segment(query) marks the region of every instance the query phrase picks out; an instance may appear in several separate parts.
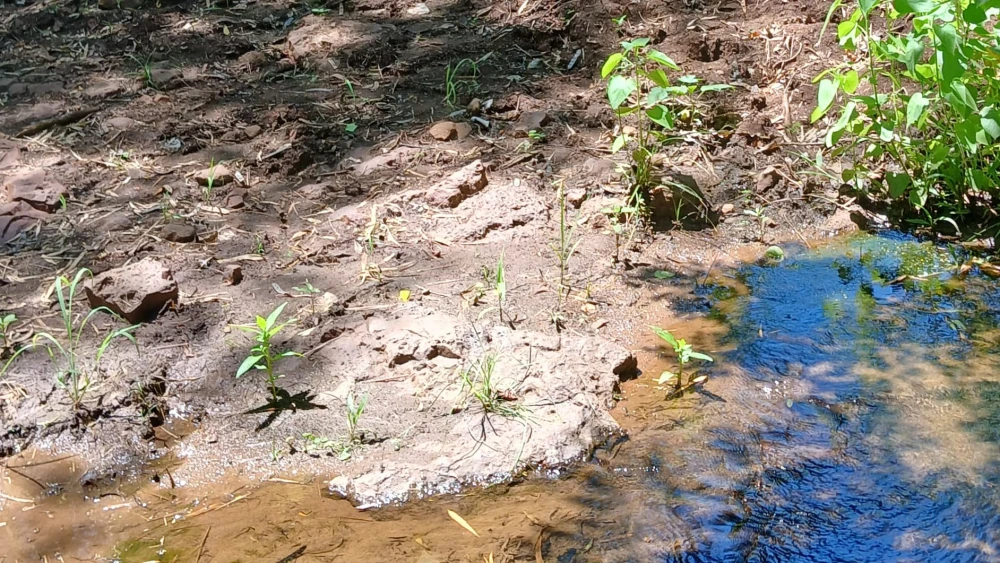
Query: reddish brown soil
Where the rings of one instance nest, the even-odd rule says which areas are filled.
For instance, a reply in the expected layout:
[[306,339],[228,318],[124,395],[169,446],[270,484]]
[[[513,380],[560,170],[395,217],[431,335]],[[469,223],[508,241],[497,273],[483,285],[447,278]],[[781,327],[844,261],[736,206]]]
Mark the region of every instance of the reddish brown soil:
[[[757,257],[766,244],[817,236],[852,227],[835,189],[801,173],[797,153],[816,151],[818,134],[806,125],[814,94],[810,79],[837,51],[827,42],[816,45],[826,6],[805,0],[601,2],[405,2],[369,0],[338,4],[165,2],[136,8],[124,0],[104,11],[92,2],[61,1],[8,4],[0,14],[0,180],[38,173],[43,188],[69,194],[28,230],[9,231],[0,250],[0,308],[21,318],[13,334],[24,343],[37,331],[57,328],[51,280],[85,266],[99,273],[151,256],[168,266],[180,289],[179,303],[137,331],[141,355],[120,342],[113,347],[81,411],[72,412],[41,350],[20,357],[0,384],[0,454],[10,456],[33,444],[78,454],[107,475],[173,449],[212,453],[177,469],[186,480],[203,482],[231,468],[257,477],[292,467],[332,477],[357,462],[372,470],[401,438],[405,455],[407,427],[428,421],[398,414],[422,412],[414,391],[382,377],[385,365],[364,369],[366,358],[337,337],[377,323],[440,314],[455,320],[470,351],[497,329],[574,342],[592,334],[631,347],[648,320],[702,311],[690,283],[715,267]],[[608,147],[613,121],[599,76],[599,65],[620,39],[647,35],[689,73],[736,88],[701,100],[704,127],[665,150],[667,170],[694,178],[719,220],[696,231],[664,229],[640,234],[614,263],[615,245],[602,210],[625,194]],[[249,322],[284,301],[299,320],[284,345],[314,354],[287,362],[282,387],[330,408],[243,414],[267,401],[260,376],[232,377],[251,343],[229,325]],[[302,433],[332,438],[344,432],[342,400],[352,385],[374,397],[363,421],[380,443],[348,462],[303,454]],[[558,269],[552,246],[558,238],[559,183],[574,197],[568,212],[579,246],[569,265],[570,296],[561,307],[561,333],[556,328]],[[488,185],[441,207],[426,189],[478,159],[487,167]],[[504,322],[472,289],[504,254],[508,291]],[[477,60],[481,75],[460,85],[455,109],[444,103],[446,67],[464,59]],[[438,142],[428,130],[442,118],[469,125],[467,137]],[[198,176],[220,162],[234,178],[224,185],[199,186]],[[476,98],[492,104],[481,112],[487,127],[455,113]],[[161,426],[166,419],[189,421],[197,430],[187,439]],[[315,300],[288,295],[307,281],[324,293]],[[768,215],[764,226],[742,212],[760,206]],[[238,264],[243,282],[227,284],[228,270]],[[191,228],[198,234],[196,242],[171,242]],[[542,130],[545,140],[528,139],[525,126]],[[662,269],[677,275],[666,282],[653,275]],[[451,423],[443,423],[428,443],[447,433]],[[640,369],[656,354],[640,352]]]

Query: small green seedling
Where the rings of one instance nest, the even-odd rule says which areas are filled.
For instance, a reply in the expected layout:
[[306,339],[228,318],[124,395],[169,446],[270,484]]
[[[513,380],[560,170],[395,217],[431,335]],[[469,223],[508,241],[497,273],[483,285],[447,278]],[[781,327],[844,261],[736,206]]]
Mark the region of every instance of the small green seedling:
[[65,390],[71,401],[74,409],[82,403],[93,382],[94,375],[102,358],[112,341],[120,337],[131,341],[139,349],[134,334],[139,325],[134,325],[110,331],[102,340],[90,365],[84,365],[81,357],[80,340],[88,324],[97,313],[103,312],[121,321],[119,316],[106,307],[99,307],[90,310],[77,325],[73,310],[75,298],[79,284],[87,276],[92,277],[92,272],[84,267],[78,271],[72,281],[63,276],[57,277],[52,287],[58,301],[60,317],[63,323],[64,333],[58,337],[48,332],[39,332],[32,338],[32,342],[18,349],[8,360],[0,372],[0,376],[6,373],[12,363],[21,353],[41,345],[45,347],[53,361],[57,363],[58,371],[55,377],[57,386]]
[[685,366],[692,360],[700,360],[710,362],[714,361],[711,357],[702,353],[693,351],[693,347],[683,339],[677,339],[668,331],[658,327],[652,326],[651,328],[657,336],[671,346],[678,362],[679,367],[677,373],[666,371],[663,372],[656,381],[660,385],[675,379],[675,384],[676,390],[681,390],[683,383],[683,375]]
[[16,315],[12,313],[9,313],[0,317],[0,341],[0,352],[5,352],[11,348],[12,343],[11,327],[18,319]]
[[363,395],[359,398],[355,397],[353,391],[349,391],[345,402],[348,427],[348,443],[352,445],[361,443],[361,435],[358,430],[358,425],[366,407],[369,399],[367,395]]
[[528,137],[533,141],[540,143],[546,141],[546,134],[542,131],[532,129],[528,133]]
[[341,449],[340,444],[334,440],[322,436],[318,436],[311,433],[304,433],[302,437],[304,441],[304,449],[306,453],[311,455],[321,453],[319,452]]
[[203,193],[205,200],[210,199],[213,190],[216,174],[216,166],[217,164],[214,157],[210,160],[210,165],[208,170],[208,174],[206,182],[206,185],[203,189]]
[[463,391],[467,391],[482,407],[485,412],[496,414],[508,418],[525,418],[525,409],[522,405],[514,404],[516,397],[508,390],[498,388],[496,371],[497,357],[496,353],[488,353],[476,362],[468,369],[461,372]]
[[284,376],[275,372],[275,365],[278,360],[288,357],[299,357],[303,355],[295,351],[276,352],[272,346],[272,340],[284,327],[296,321],[293,319],[279,324],[278,320],[287,303],[282,303],[266,318],[256,316],[255,323],[250,325],[235,325],[235,328],[254,335],[256,344],[251,350],[248,356],[239,367],[236,373],[236,378],[240,378],[252,368],[265,371],[273,401],[278,402],[277,380]]
[[765,239],[767,225],[770,223],[771,219],[766,215],[764,207],[758,205],[752,209],[744,209],[743,214],[751,217],[755,220],[758,231],[757,240],[763,243]]
[[566,288],[565,279],[569,262],[575,252],[580,240],[573,241],[576,225],[568,228],[566,217],[566,207],[565,188],[563,182],[559,182],[557,195],[559,206],[559,239],[557,243],[553,248],[556,254],[559,270],[558,304],[561,311],[563,293]]
[[313,286],[307,278],[303,286],[297,287],[293,287],[294,290],[309,297],[310,301],[311,312],[314,316],[316,313],[315,302],[315,298],[317,294],[321,293],[321,291]]
[[620,251],[623,246],[628,246],[631,242],[638,227],[638,222],[641,218],[640,207],[633,205],[616,205],[605,207],[600,211],[608,218],[609,224],[609,229],[614,236],[615,240],[615,252],[612,263],[617,264],[620,260]]
[[[444,102],[450,107],[454,107],[458,101],[459,91],[462,87],[475,82],[479,75],[479,68],[477,62],[470,59],[463,59],[454,65],[450,64],[446,67],[445,86],[446,94]],[[463,75],[462,71],[468,68],[469,74]]]
[[252,237],[252,241],[251,252],[258,255],[263,255],[266,253],[264,243],[264,237],[257,233],[253,233]]

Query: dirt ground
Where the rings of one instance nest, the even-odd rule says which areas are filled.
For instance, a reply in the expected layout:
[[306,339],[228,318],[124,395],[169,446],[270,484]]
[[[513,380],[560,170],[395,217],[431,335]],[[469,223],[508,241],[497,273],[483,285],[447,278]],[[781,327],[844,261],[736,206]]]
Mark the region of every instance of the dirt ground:
[[[204,483],[232,471],[253,479],[294,471],[342,478],[333,488],[361,504],[378,503],[505,479],[525,467],[558,467],[586,455],[618,426],[610,414],[622,380],[635,376],[656,350],[633,352],[650,316],[701,311],[703,304],[689,282],[725,264],[757,259],[769,243],[806,241],[854,227],[835,186],[816,179],[796,155],[817,150],[819,133],[806,125],[815,94],[810,79],[839,52],[828,37],[817,43],[827,5],[808,1],[488,2],[157,2],[6,2],[0,12],[0,197],[0,308],[19,316],[9,339],[22,343],[59,322],[51,282],[82,267],[117,278],[127,300],[139,300],[129,284],[176,291],[176,298],[157,302],[136,333],[140,352],[120,341],[111,346],[82,406],[75,411],[54,381],[48,355],[38,350],[21,355],[0,383],[0,457],[34,447],[77,454],[106,479],[168,454],[182,460],[169,476],[180,484]],[[604,210],[626,194],[608,145],[614,122],[598,72],[605,57],[623,39],[647,35],[690,74],[735,88],[699,100],[702,124],[665,149],[665,172],[690,178],[709,202],[711,224],[676,229],[661,217],[617,254]],[[230,325],[249,323],[284,302],[297,321],[278,337],[282,347],[306,354],[280,363],[282,400],[273,404],[260,373],[233,378],[252,343]],[[488,359],[496,359],[507,404],[520,406],[524,418],[490,416],[470,400],[459,375]],[[565,190],[573,241],[580,241],[568,265],[568,298],[558,298],[559,186]],[[371,399],[360,422],[363,444],[342,456],[347,394]],[[446,73],[475,60],[479,73],[460,74],[449,106]],[[507,290],[502,312],[493,287],[501,255]],[[87,332],[83,348],[94,350],[99,337]]]

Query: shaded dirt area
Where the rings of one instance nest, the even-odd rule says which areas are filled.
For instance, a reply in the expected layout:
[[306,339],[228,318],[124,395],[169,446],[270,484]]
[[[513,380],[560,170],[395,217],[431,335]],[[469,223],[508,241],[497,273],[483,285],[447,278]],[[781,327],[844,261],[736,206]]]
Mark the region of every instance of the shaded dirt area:
[[[94,289],[136,316],[139,354],[122,340],[111,346],[81,407],[73,411],[41,349],[21,355],[0,383],[0,453],[9,456],[33,444],[79,456],[109,476],[170,451],[185,461],[170,476],[181,484],[205,483],[230,470],[255,478],[292,470],[341,478],[333,488],[362,504],[503,479],[524,466],[558,466],[582,457],[618,427],[609,414],[619,380],[635,375],[635,360],[627,350],[649,308],[697,312],[703,304],[697,294],[662,290],[662,277],[703,275],[718,264],[756,258],[767,243],[824,235],[853,227],[835,188],[802,174],[796,153],[816,151],[818,134],[805,125],[815,95],[809,80],[835,49],[816,44],[826,7],[806,0],[747,2],[413,2],[164,2],[151,6],[103,2],[8,2],[0,13],[0,197],[0,308],[19,317],[8,338],[24,344],[39,330],[56,331],[58,313],[50,286],[55,276],[86,267],[118,279]],[[599,76],[599,65],[618,41],[645,35],[692,74],[735,89],[696,100],[697,124],[664,150],[663,173],[687,178],[705,197],[713,224],[675,231],[668,217],[654,217],[658,232],[640,233],[618,254],[605,210],[626,196],[608,146],[614,123]],[[306,356],[281,361],[280,401],[271,401],[261,373],[233,379],[252,342],[230,325],[248,323],[284,302],[296,320],[276,341]],[[494,360],[500,401],[518,415],[487,414],[462,383],[462,373],[475,374]],[[575,249],[562,292],[554,245],[559,237],[559,185],[564,188]],[[370,398],[355,447],[345,448],[347,396]],[[497,270],[502,255],[507,298],[498,309]],[[92,357],[99,331],[87,331],[82,346]],[[105,331],[111,320],[100,315],[92,326]]]

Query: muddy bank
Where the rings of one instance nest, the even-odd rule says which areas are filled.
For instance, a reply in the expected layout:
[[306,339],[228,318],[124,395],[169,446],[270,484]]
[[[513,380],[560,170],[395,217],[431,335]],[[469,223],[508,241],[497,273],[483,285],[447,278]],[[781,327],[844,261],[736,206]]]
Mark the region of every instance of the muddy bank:
[[[617,426],[608,414],[618,381],[635,367],[629,352],[647,319],[667,311],[704,312],[706,297],[675,281],[695,282],[722,265],[753,261],[772,242],[801,241],[853,228],[849,204],[834,187],[798,173],[797,152],[816,143],[819,133],[806,127],[813,94],[810,79],[826,48],[813,45],[825,11],[811,3],[651,2],[642,9],[618,3],[503,6],[494,3],[420,4],[375,1],[327,8],[286,1],[215,9],[187,1],[158,6],[24,3],[3,13],[0,127],[0,308],[19,317],[6,339],[13,347],[61,329],[51,280],[86,266],[102,277],[80,302],[111,307],[137,323],[138,352],[120,340],[108,349],[81,404],[73,406],[42,349],[22,355],[0,383],[0,453],[10,457],[32,446],[80,456],[80,462],[111,481],[163,456],[184,460],[169,473],[175,484],[192,486],[237,472],[250,482],[288,472],[339,477],[335,489],[364,504],[509,478],[524,467],[555,468],[586,455]],[[691,73],[735,88],[695,103],[698,123],[665,149],[662,173],[686,178],[704,198],[712,224],[674,224],[666,208],[655,209],[649,229],[616,238],[610,212],[626,196],[609,136],[615,125],[598,72],[604,54],[625,37],[647,36]],[[275,343],[307,356],[281,360],[280,400],[272,403],[259,373],[233,378],[253,343],[235,328],[283,304],[295,320]],[[463,387],[463,375],[480,371],[488,359],[499,378],[490,414]],[[369,398],[355,441],[345,448],[347,396]],[[118,325],[100,314],[81,340],[84,357],[93,358],[102,334]],[[562,272],[556,254],[563,209],[574,254]],[[460,78],[451,97],[444,79],[460,60],[478,61],[477,71]],[[506,281],[501,304],[496,279],[502,256]]]

